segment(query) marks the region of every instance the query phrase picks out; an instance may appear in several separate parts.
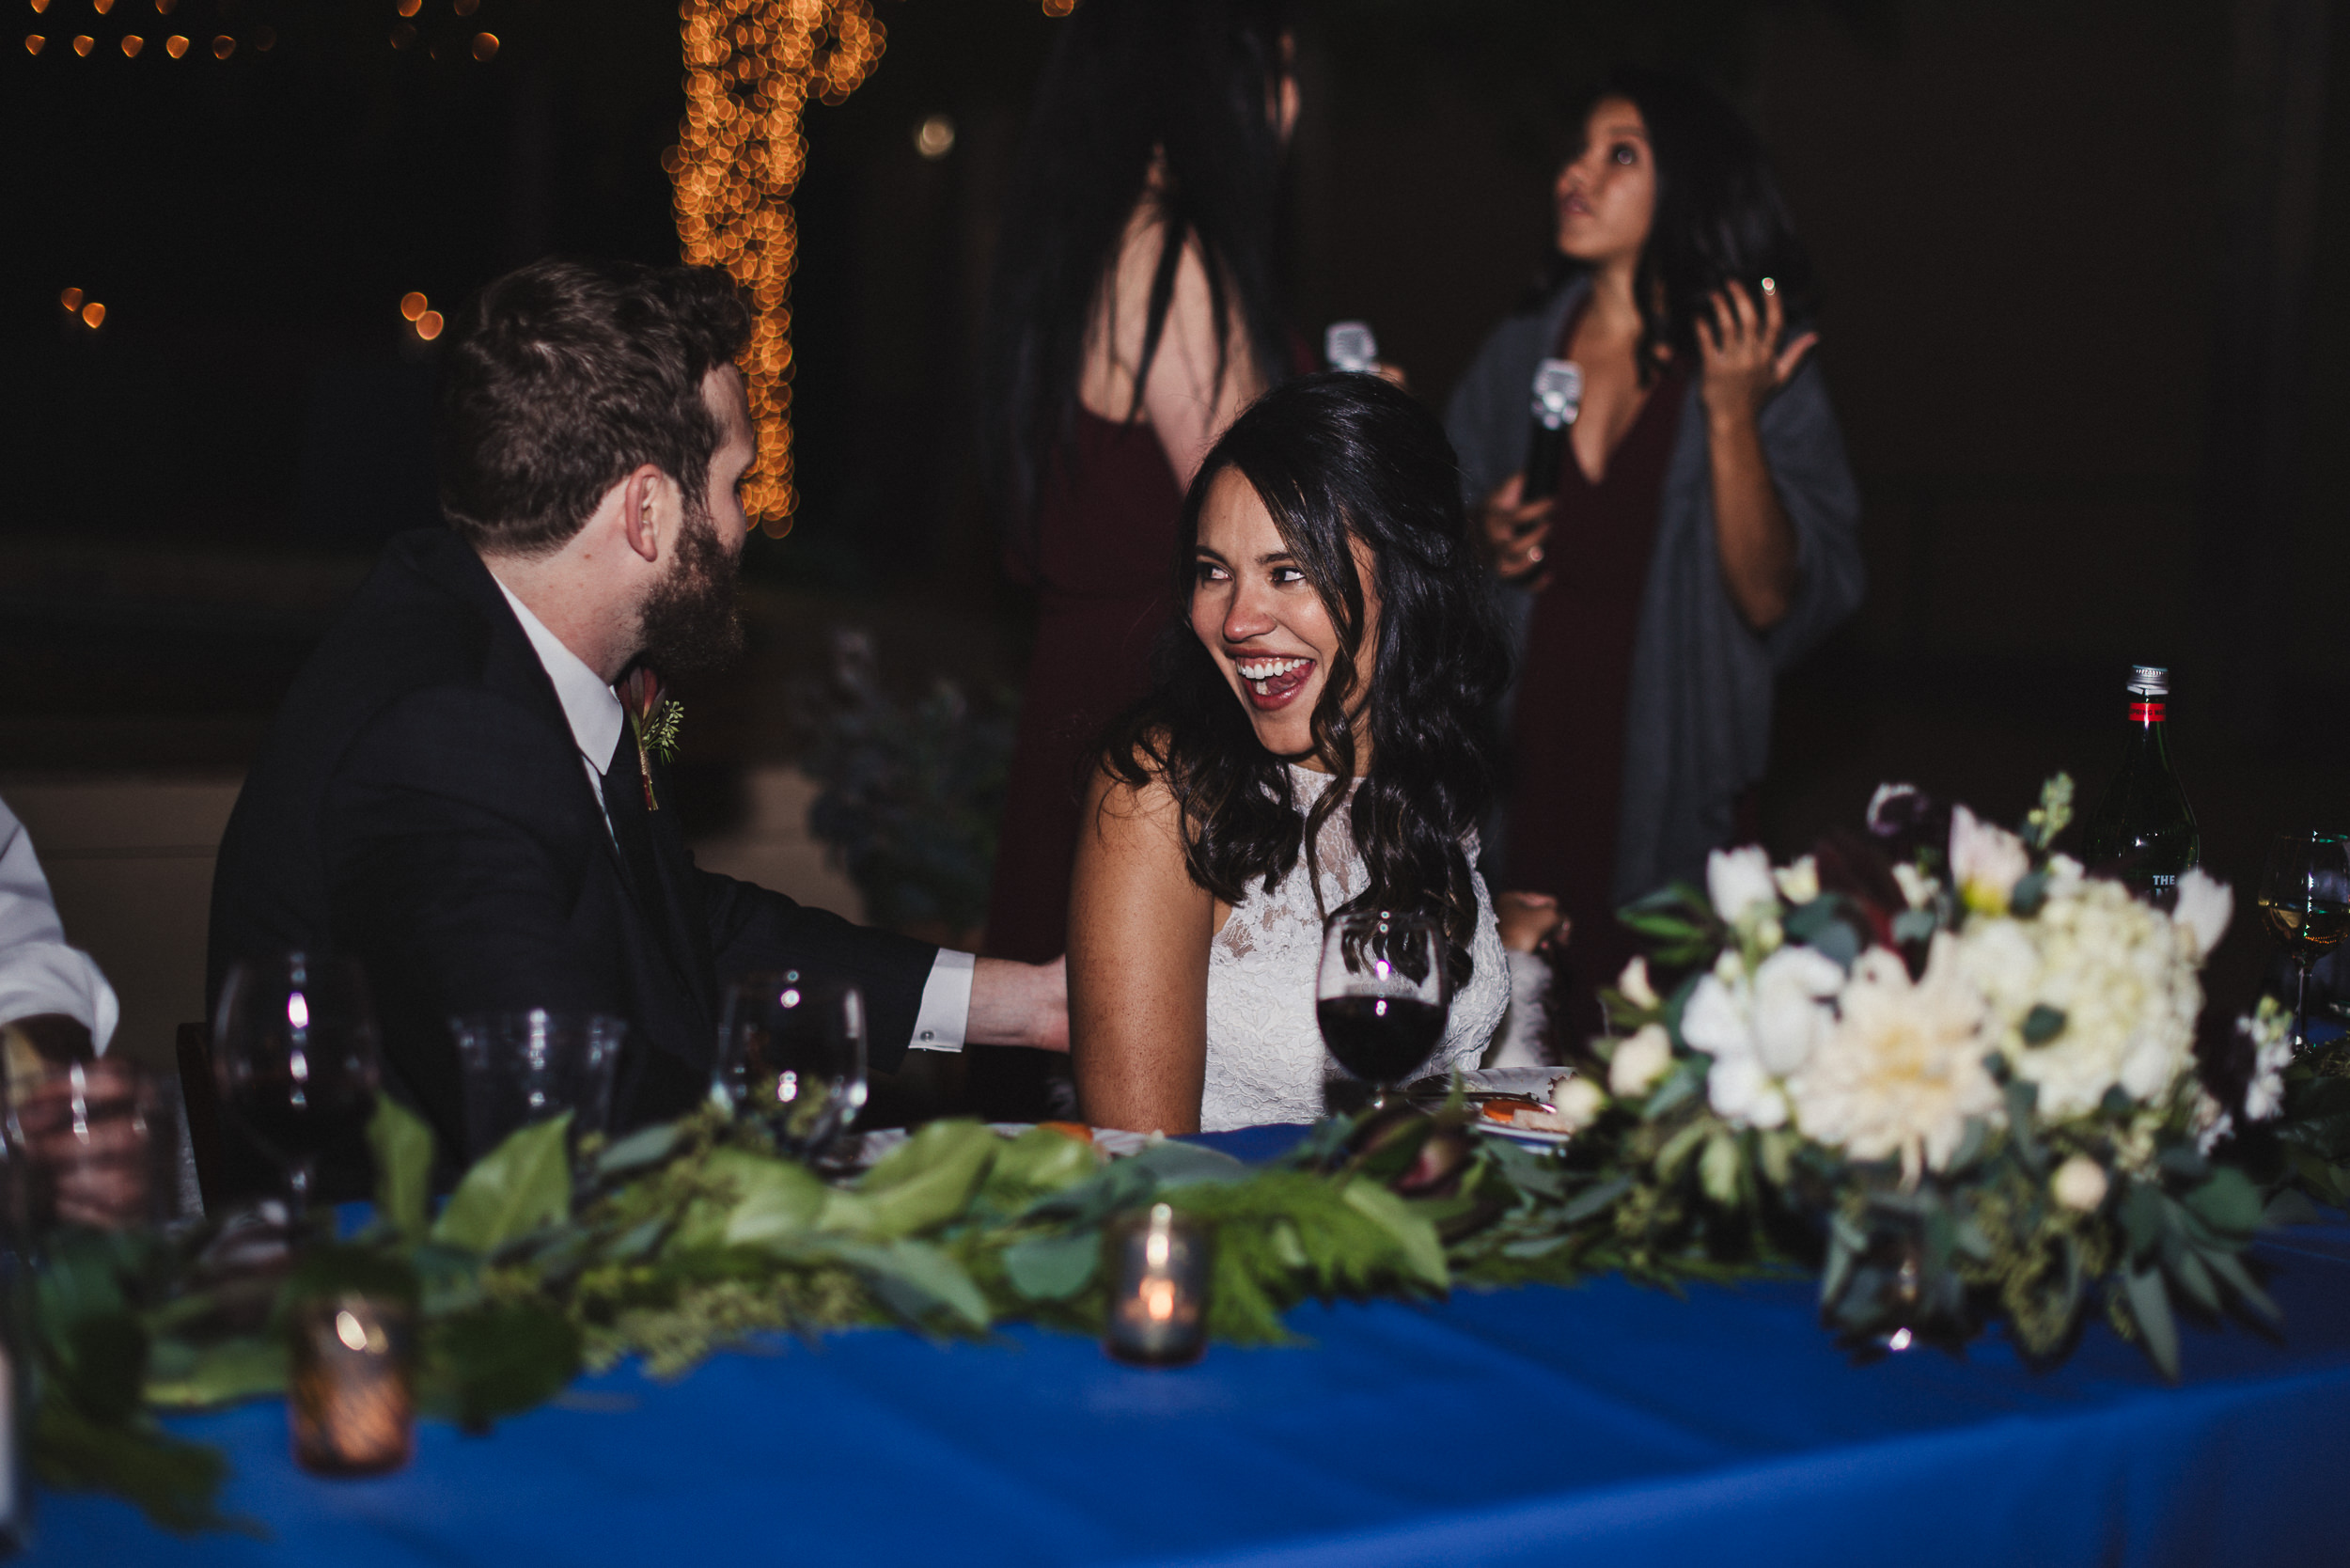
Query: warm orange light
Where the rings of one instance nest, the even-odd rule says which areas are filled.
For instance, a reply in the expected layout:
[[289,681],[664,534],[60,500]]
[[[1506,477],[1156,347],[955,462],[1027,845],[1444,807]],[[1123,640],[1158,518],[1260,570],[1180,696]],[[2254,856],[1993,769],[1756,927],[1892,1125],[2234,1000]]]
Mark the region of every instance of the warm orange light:
[[455,14],[461,17],[471,16],[478,8],[479,0],[454,0],[453,8]]
[[236,48],[236,41],[233,38],[224,35],[215,37],[212,45],[212,51],[215,58],[224,60],[229,57]]
[[96,13],[102,16],[109,13],[113,8],[114,0],[93,0],[93,6]]
[[403,18],[412,18],[417,15],[421,8],[422,0],[399,0],[397,8],[398,14]]
[[189,47],[189,39],[183,36],[174,35],[166,39],[164,47],[168,55],[174,59],[182,58]]
[[45,38],[39,35],[27,35],[24,40],[28,53],[37,55],[41,53],[46,41]]
[[1072,14],[1076,7],[1077,0],[1042,0],[1042,9],[1046,16],[1057,18],[1064,18]]
[[426,312],[428,302],[426,294],[419,291],[411,291],[402,297],[400,306],[401,317],[412,322],[415,321]]
[[102,325],[106,313],[106,308],[102,303],[92,302],[84,306],[80,312],[81,318],[89,328],[95,329]]
[[49,4],[49,0],[31,0],[31,8],[36,14],[45,13]]
[[796,220],[790,201],[807,162],[801,117],[809,97],[837,105],[870,74],[883,52],[886,33],[873,16],[871,0],[683,0],[682,11],[688,101],[673,178],[675,210],[685,259],[725,268],[735,277],[755,315],[751,340],[739,360],[759,437],[759,458],[744,484],[744,510],[774,538],[787,533],[799,500],[791,478],[790,283],[796,259]]
[[472,41],[471,52],[475,60],[486,63],[494,57],[500,46],[499,40],[495,35],[488,32],[483,32],[476,35]]
[[59,298],[61,306],[69,312],[77,312],[84,300],[84,293],[80,289],[69,287],[61,291]]
[[136,35],[129,35],[121,39],[121,50],[126,57],[135,57],[144,47],[144,39]]
[[396,24],[391,31],[391,44],[397,50],[405,48],[415,41],[417,35],[415,28],[405,22]]
[[427,310],[415,322],[417,337],[426,341],[431,341],[439,337],[444,327],[444,319],[438,311]]
[[94,45],[94,39],[86,35],[77,35],[72,41],[76,55],[86,57]]
[[166,16],[172,13],[179,0],[155,0],[155,7],[158,14]]

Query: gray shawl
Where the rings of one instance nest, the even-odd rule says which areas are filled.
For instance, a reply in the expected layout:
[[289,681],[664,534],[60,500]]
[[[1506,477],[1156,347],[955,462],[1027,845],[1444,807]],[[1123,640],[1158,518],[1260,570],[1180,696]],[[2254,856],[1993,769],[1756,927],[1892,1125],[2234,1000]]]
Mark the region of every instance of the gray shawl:
[[[1816,645],[1857,606],[1865,588],[1857,537],[1859,496],[1814,355],[1764,407],[1759,431],[1774,485],[1797,534],[1798,587],[1787,617],[1765,633],[1756,634],[1739,618],[1723,579],[1716,541],[1705,416],[1693,375],[1667,473],[1632,664],[1614,896],[1621,905],[1678,877],[1701,880],[1707,852],[1730,841],[1733,798],[1766,768],[1775,676]],[[1530,380],[1539,362],[1552,353],[1566,317],[1589,290],[1588,278],[1562,287],[1535,310],[1508,318],[1489,337],[1449,402],[1446,426],[1462,463],[1465,493],[1472,508],[1526,463]],[[1522,652],[1529,596],[1502,589]]]

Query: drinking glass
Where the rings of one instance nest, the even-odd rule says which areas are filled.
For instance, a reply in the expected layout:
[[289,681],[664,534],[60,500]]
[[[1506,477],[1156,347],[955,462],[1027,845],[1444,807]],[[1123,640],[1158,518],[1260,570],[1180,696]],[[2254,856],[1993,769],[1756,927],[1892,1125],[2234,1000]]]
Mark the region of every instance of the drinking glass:
[[1326,918],[1316,991],[1318,1023],[1324,1043],[1342,1068],[1374,1087],[1376,1105],[1387,1104],[1401,1084],[1423,1066],[1443,1037],[1449,1014],[1450,987],[1444,926],[1434,915],[1420,911],[1340,911]]
[[847,1128],[868,1098],[868,1026],[864,996],[855,984],[809,979],[800,970],[746,975],[728,983],[723,996],[713,1092],[732,1108],[763,1117],[785,1152],[803,1158],[817,1156]]
[[2278,834],[2272,842],[2257,902],[2269,933],[2284,947],[2297,970],[2294,1044],[2297,1050],[2307,1044],[2306,1003],[2310,968],[2323,952],[2350,934],[2350,841],[2343,834],[2297,828]]
[[513,1131],[572,1112],[569,1137],[575,1156],[579,1137],[608,1132],[618,1058],[628,1026],[625,1021],[604,1015],[538,1009],[471,1015],[450,1020],[463,1076],[468,1162],[482,1159]]
[[111,1057],[51,1063],[8,1075],[7,1137],[24,1184],[24,1218],[36,1235],[60,1224],[114,1230],[161,1224],[175,1216],[177,1190],[177,1123],[161,1081],[125,1058]]
[[268,1156],[286,1168],[290,1219],[298,1225],[308,1207],[319,1157],[332,1150],[359,1148],[380,1083],[379,1029],[363,970],[352,961],[291,953],[276,959],[241,962],[230,970],[220,999],[212,1044],[213,1067],[222,1105]]

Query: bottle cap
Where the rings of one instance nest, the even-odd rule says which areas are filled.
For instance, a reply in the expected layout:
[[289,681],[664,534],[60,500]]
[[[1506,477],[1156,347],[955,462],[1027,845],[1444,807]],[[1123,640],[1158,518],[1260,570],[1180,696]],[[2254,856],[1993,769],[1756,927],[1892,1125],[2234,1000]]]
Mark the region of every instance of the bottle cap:
[[1547,430],[1557,431],[1574,423],[1577,416],[1583,389],[1583,373],[1575,362],[1559,359],[1544,359],[1538,368],[1532,384],[1532,416]]
[[2164,666],[2135,665],[2128,688],[2131,692],[2148,696],[2166,696],[2168,692],[2168,669]]

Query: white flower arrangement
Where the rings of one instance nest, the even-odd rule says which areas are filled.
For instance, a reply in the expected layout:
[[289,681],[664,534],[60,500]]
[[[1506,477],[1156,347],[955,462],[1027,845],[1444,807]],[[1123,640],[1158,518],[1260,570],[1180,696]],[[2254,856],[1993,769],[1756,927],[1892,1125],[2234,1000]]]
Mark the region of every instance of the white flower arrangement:
[[[1886,785],[1870,803],[1867,835],[1840,834],[1784,867],[1752,846],[1711,855],[1703,889],[1668,888],[1624,912],[1656,950],[1626,967],[1609,1005],[1623,1035],[1596,1043],[1612,1103],[1577,1105],[1631,1188],[1643,1224],[1674,1226],[1709,1247],[1760,1245],[1779,1214],[1827,1224],[1823,1305],[1836,1325],[1858,1338],[1898,1327],[1964,1337],[1989,1312],[2006,1315],[2035,1355],[2062,1343],[2095,1294],[2167,1370],[2176,1366],[2172,1295],[2212,1311],[2231,1301],[2273,1310],[2238,1259],[2262,1212],[2259,1187],[2223,1154],[2226,1139],[2284,1109],[2288,1046],[2273,1003],[2239,1026],[2250,1044],[2249,1082],[2227,1105],[2200,1079],[2195,1032],[2204,1001],[2200,971],[2233,915],[2232,891],[2198,870],[2185,875],[2167,912],[2051,849],[2071,818],[2071,781],[2059,776],[2018,834],[1906,786]],[[1667,992],[1653,966],[1684,976]]]

